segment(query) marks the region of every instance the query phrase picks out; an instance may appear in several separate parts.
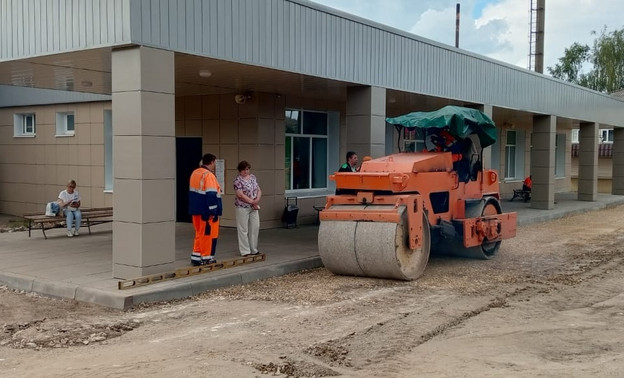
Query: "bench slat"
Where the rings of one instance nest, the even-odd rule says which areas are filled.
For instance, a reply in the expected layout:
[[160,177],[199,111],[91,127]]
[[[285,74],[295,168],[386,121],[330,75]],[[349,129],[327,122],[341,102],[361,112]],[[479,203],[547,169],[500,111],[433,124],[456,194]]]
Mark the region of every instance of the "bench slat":
[[[58,228],[65,227],[65,217],[62,213],[56,216],[46,216],[45,213],[37,212],[32,212],[28,213],[24,213],[22,217],[29,221],[29,238],[31,235],[31,231],[34,225],[41,225],[41,229],[46,240],[45,229]],[[82,214],[82,220],[81,225],[86,225],[89,229],[89,234],[91,234],[90,226],[93,225],[110,222],[112,221],[113,211],[113,207],[105,207],[101,208],[92,208],[80,209]],[[46,224],[51,224],[51,227],[46,227]]]
[[[36,223],[43,222],[54,222],[66,220],[64,216],[52,216],[38,215],[36,216],[27,216],[23,217]],[[97,218],[111,217],[113,216],[112,212],[94,212],[96,213],[88,212],[82,212],[82,218],[84,219],[88,218],[92,219]]]
[[[113,211],[113,207],[107,207],[103,208],[90,208],[80,209],[83,214],[97,213],[104,212],[110,213],[112,215]],[[41,212],[28,212],[23,214],[23,217],[27,219],[34,218],[44,217],[49,218],[53,218],[55,217],[46,216],[45,213]],[[60,215],[56,217],[59,217],[63,215]]]

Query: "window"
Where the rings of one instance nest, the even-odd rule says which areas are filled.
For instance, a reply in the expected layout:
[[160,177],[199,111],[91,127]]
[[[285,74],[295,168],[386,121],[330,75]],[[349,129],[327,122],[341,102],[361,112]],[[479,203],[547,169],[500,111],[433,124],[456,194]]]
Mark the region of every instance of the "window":
[[14,114],[14,136],[36,136],[36,128],[35,113],[28,113],[26,114]]
[[579,129],[572,129],[571,138],[571,143],[579,143]]
[[507,138],[506,137],[505,157],[506,161],[505,168],[505,178],[516,178],[516,132],[517,131],[507,130],[506,134]]
[[285,113],[285,190],[327,189],[328,133],[328,113],[287,109]]
[[104,172],[105,176],[104,181],[104,191],[113,191],[113,158],[112,154],[113,146],[112,114],[112,110],[104,110]]
[[424,130],[420,129],[412,128],[413,129],[406,128],[402,128],[403,146],[402,151],[405,152],[414,152],[423,151],[425,148],[424,134]]
[[600,132],[600,143],[613,143],[614,139],[613,133],[613,129],[601,129]]
[[565,134],[556,134],[555,147],[555,177],[565,177],[565,155],[566,143]]
[[61,112],[56,114],[56,136],[73,136],[75,133],[74,112]]
[[501,167],[501,157],[502,153],[501,148],[502,140],[499,129],[496,129],[497,135],[496,141],[493,145],[489,147],[491,151],[491,168],[497,170],[495,171],[500,172],[499,179],[503,178]]

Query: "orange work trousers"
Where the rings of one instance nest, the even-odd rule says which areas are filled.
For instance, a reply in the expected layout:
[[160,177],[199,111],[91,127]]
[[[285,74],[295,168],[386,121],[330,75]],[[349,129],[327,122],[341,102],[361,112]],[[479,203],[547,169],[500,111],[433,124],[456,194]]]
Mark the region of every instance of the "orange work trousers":
[[191,260],[197,261],[208,260],[215,255],[219,231],[219,220],[214,221],[212,215],[207,221],[202,219],[202,215],[192,215],[192,221],[195,231],[195,235],[193,247],[193,251],[191,255]]

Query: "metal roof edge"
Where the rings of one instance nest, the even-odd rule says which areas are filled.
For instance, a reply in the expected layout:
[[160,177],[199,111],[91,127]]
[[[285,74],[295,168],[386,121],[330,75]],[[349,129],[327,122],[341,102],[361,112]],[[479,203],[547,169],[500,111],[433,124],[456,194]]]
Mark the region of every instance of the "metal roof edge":
[[37,88],[6,85],[0,85],[0,108],[28,106],[57,104],[62,103],[77,103],[103,101],[111,101],[111,95],[105,95],[81,92],[76,92]]

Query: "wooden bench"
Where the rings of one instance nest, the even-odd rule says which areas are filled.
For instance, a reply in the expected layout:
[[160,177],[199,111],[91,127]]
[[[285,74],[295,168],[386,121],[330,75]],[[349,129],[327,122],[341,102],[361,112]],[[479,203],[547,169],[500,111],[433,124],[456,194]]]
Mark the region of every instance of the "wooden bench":
[[531,198],[531,190],[515,189],[513,191],[513,195],[510,201],[512,201],[516,198],[521,198],[525,201],[523,202],[528,202]]
[[[42,212],[25,213],[23,217],[28,220],[28,225],[29,237],[31,237],[31,230],[40,227],[43,233],[45,239],[47,239],[45,232],[46,229],[59,228],[66,228],[65,217],[62,212],[57,216],[47,216]],[[113,207],[105,207],[101,208],[81,208],[82,217],[81,226],[86,226],[88,229],[90,235],[91,233],[91,226],[112,221],[113,211]]]

